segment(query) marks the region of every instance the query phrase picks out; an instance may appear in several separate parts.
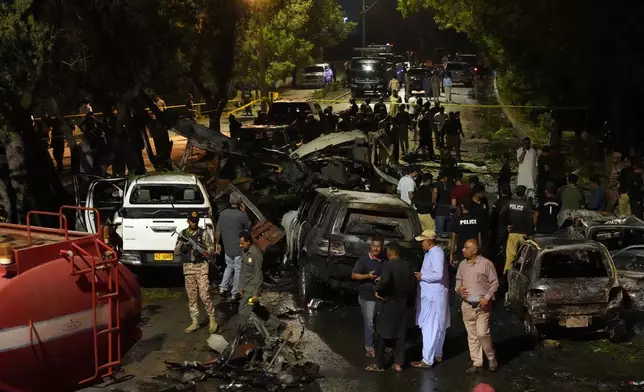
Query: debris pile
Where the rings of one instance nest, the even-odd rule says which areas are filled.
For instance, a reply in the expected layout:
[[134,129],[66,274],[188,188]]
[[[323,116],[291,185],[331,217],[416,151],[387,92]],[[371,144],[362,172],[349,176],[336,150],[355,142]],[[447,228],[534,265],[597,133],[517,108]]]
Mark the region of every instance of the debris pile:
[[233,341],[229,345],[224,338],[218,335],[211,335],[208,340],[209,347],[218,351],[218,357],[208,362],[165,362],[168,369],[165,374],[139,382],[140,391],[192,391],[197,382],[216,382],[218,391],[233,392],[259,389],[274,392],[316,381],[319,374],[319,365],[305,360],[296,347],[303,335],[304,329],[295,343],[290,341],[291,333],[284,338],[269,334],[262,321],[254,312],[245,327],[239,329]]

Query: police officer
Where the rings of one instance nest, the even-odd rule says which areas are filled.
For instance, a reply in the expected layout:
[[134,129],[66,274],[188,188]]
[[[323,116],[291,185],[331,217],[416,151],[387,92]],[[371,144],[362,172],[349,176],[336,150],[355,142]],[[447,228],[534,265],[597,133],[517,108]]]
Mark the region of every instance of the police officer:
[[556,185],[552,182],[548,182],[545,187],[545,198],[542,202],[540,201],[535,214],[536,232],[540,234],[549,234],[557,231],[558,226],[558,222],[557,218],[560,210],[561,209],[560,204],[555,197],[556,189]]
[[525,199],[526,193],[526,187],[521,185],[516,187],[516,197],[508,202],[501,210],[499,216],[500,223],[508,227],[508,237],[506,245],[506,261],[504,269],[504,274],[512,267],[518,248],[525,239],[526,236],[530,236],[534,234],[534,230],[531,204]]
[[[239,234],[240,247],[242,250],[242,269],[240,285],[240,289],[241,299],[238,313],[239,315],[238,326],[242,327],[246,324],[254,306],[259,303],[259,296],[263,280],[262,263],[263,265],[263,256],[261,251],[257,246],[252,243],[252,238],[249,232],[245,230]],[[270,314],[267,320],[263,320],[268,331],[276,331],[282,324],[280,320]]]
[[450,263],[453,267],[464,258],[462,251],[466,241],[473,239],[477,240],[479,244],[482,244],[481,239],[481,225],[478,219],[470,213],[473,201],[469,198],[462,201],[461,206],[461,215],[454,217],[452,228],[452,236],[450,242]]
[[[197,212],[193,211],[188,216],[188,227],[181,232],[175,246],[174,254],[180,256],[183,263],[183,268],[185,280],[185,286],[188,298],[190,315],[193,323],[185,329],[185,333],[191,333],[199,329],[199,311],[197,298],[200,297],[204,305],[209,316],[209,333],[212,334],[216,332],[218,327],[215,317],[214,307],[209,292],[209,281],[208,276],[209,266],[208,259],[214,252],[214,247],[212,239],[207,231],[199,227],[199,216]],[[191,243],[188,239],[198,245],[205,253],[197,249]]]

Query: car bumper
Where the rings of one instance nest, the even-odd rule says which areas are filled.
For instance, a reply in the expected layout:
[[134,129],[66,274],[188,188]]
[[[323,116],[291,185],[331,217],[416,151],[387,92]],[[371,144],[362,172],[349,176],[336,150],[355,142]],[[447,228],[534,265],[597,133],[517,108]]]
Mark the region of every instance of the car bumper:
[[306,80],[302,82],[302,86],[307,87],[324,85],[326,81],[322,80]]

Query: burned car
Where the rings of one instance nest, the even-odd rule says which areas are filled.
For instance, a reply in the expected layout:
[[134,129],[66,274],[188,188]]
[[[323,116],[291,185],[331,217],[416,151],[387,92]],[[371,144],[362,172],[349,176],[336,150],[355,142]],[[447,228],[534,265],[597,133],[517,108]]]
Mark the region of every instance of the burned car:
[[403,258],[419,270],[422,263],[423,252],[419,244],[414,241],[414,236],[421,232],[421,225],[417,214],[411,206],[393,195],[341,190],[330,188],[319,188],[306,197],[298,211],[291,211],[283,217],[282,224],[287,233],[287,258],[298,263],[299,271],[298,287],[300,296],[304,299],[318,296],[323,284],[332,288],[353,291],[360,282],[351,280],[351,272],[358,258],[368,253],[370,248],[370,240],[373,235],[381,235],[386,242],[397,241],[403,246]]
[[625,325],[620,316],[622,305],[622,289],[619,284],[616,271],[610,255],[604,246],[594,241],[575,239],[565,239],[554,237],[537,237],[527,241],[520,247],[512,269],[508,273],[508,292],[506,296],[506,306],[510,307],[523,322],[527,335],[537,339],[546,329],[554,327],[581,328],[606,331],[613,342],[625,339],[626,331]]
[[624,306],[629,309],[644,311],[644,221],[632,216],[624,218],[619,218],[613,215],[595,215],[574,211],[564,222],[562,228],[558,235],[570,238],[582,238],[596,241],[604,245],[612,256],[620,283],[625,292]]

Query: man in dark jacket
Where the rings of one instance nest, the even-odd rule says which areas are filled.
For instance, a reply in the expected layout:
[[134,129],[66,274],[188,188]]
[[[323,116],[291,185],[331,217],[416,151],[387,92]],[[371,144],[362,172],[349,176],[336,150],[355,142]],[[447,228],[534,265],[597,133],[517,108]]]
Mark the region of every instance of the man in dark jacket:
[[407,298],[414,293],[416,282],[413,269],[410,264],[400,259],[401,246],[396,242],[387,245],[387,253],[388,263],[383,264],[381,280],[377,283],[375,290],[377,298],[381,299],[376,306],[375,330],[376,334],[376,363],[367,367],[366,371],[381,372],[385,369],[384,358],[386,342],[390,340],[395,340],[395,363],[393,367],[397,372],[401,372],[405,361],[406,307]]

